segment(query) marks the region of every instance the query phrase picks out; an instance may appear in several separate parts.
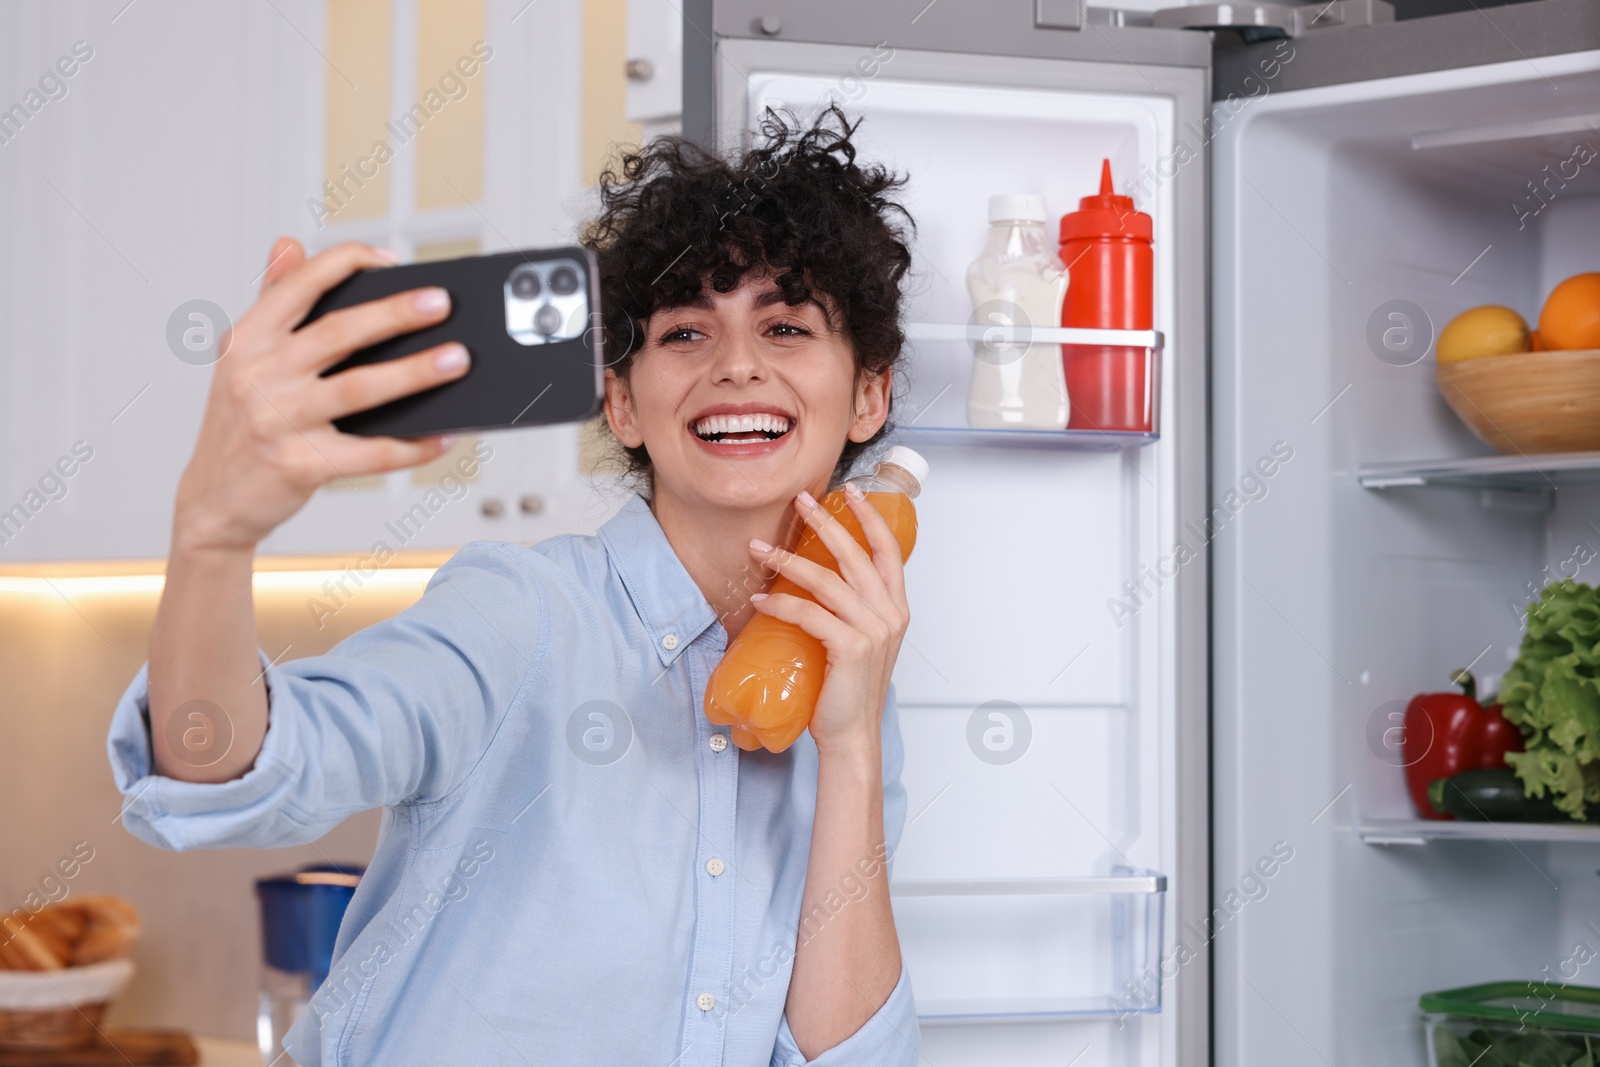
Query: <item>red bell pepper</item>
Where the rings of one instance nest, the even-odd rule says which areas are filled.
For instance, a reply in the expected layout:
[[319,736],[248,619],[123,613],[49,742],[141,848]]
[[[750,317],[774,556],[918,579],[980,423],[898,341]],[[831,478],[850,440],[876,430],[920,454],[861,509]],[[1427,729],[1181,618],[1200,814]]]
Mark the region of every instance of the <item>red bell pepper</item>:
[[1523,750],[1522,733],[1502,716],[1499,703],[1485,708],[1475,699],[1476,683],[1470,672],[1456,671],[1451,678],[1463,691],[1419,694],[1410,701],[1404,718],[1402,749],[1409,793],[1419,814],[1426,819],[1451,820],[1453,815],[1435,810],[1428,799],[1428,787],[1433,781],[1476,768],[1491,769],[1505,767],[1505,753]]
[[1504,718],[1501,703],[1492,703],[1484,707],[1485,718],[1482,733],[1483,747],[1478,767],[1486,769],[1506,768],[1505,753],[1524,751],[1524,739],[1519,728]]

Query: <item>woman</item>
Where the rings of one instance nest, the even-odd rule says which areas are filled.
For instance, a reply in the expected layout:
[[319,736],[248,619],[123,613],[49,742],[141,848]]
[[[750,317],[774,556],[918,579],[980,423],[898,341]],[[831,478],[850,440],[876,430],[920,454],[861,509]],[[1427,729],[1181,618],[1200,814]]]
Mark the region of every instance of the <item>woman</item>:
[[[909,616],[896,541],[873,507],[853,497],[870,555],[815,503],[887,428],[891,373],[900,356],[899,286],[909,264],[903,212],[886,197],[901,180],[855,163],[850,126],[836,109],[804,132],[769,115],[757,149],[720,161],[680,142],[658,141],[602,180],[603,213],[586,238],[599,256],[608,337],[605,412],[642,486],[595,537],[560,536],[533,546],[475,542],[438,570],[418,604],[318,657],[274,665],[257,651],[250,593],[254,547],[326,481],[427,462],[451,443],[341,436],[329,420],[465,374],[466,353],[448,346],[322,379],[317,374],[358,348],[441,319],[449,309],[442,291],[421,290],[345,310],[294,330],[321,294],[357,270],[394,261],[380,249],[344,244],[309,259],[292,239],[275,245],[260,299],[235,328],[214,380],[196,451],[179,485],[172,549],[147,670],[119,703],[109,747],[131,832],[164,848],[275,846],[308,843],[357,810],[385,808],[382,836],[340,931],[333,972],[285,1044],[301,1064],[916,1064],[919,1035],[889,905],[887,864],[905,817],[901,747],[889,678]],[[781,754],[741,752],[700,713],[707,679],[729,642],[758,612],[797,624],[826,645],[829,668],[809,735]],[[234,735],[226,757],[197,769],[167,740],[197,707],[221,716]],[[842,563],[842,578],[780,549],[805,522]],[[729,434],[715,414],[766,412],[766,432]],[[777,571],[811,592],[818,602],[756,592]]]

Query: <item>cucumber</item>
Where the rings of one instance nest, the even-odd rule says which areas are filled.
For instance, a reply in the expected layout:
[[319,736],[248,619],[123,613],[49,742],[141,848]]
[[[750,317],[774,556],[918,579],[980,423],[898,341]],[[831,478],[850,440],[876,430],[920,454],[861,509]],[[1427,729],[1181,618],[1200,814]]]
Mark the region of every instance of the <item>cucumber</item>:
[[1447,779],[1436,779],[1429,787],[1429,799],[1435,809],[1467,821],[1557,822],[1570,822],[1569,817],[1557,808],[1549,795],[1536,799],[1527,797],[1521,780],[1508,768],[1468,770]]

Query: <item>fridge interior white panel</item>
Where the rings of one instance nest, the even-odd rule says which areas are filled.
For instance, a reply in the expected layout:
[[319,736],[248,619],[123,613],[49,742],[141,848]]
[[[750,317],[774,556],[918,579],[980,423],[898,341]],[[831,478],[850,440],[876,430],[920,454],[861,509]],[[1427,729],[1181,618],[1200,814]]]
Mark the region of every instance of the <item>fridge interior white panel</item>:
[[1107,874],[1115,865],[1135,862],[1127,853],[1139,836],[1137,723],[1127,708],[1010,707],[1003,710],[1027,738],[1016,741],[1023,756],[1010,763],[998,762],[1010,753],[996,747],[993,763],[973,756],[984,743],[973,735],[975,718],[986,731],[995,724],[979,708],[902,705],[902,728],[907,748],[904,780],[910,800],[907,826],[895,858],[895,880],[1064,877]]
[[1288,93],[1254,101],[1222,130],[1216,152],[1214,481],[1228,481],[1279,440],[1295,450],[1265,498],[1246,507],[1219,538],[1215,560],[1215,883],[1219,890],[1275,839],[1291,842],[1297,853],[1260,904],[1251,904],[1216,942],[1216,1060],[1243,1066],[1301,1062],[1421,1065],[1420,994],[1493,978],[1532,978],[1570,953],[1575,921],[1558,917],[1557,902],[1595,880],[1568,857],[1586,846],[1492,843],[1381,847],[1359,841],[1360,821],[1408,813],[1396,753],[1374,740],[1374,725],[1417,692],[1443,689],[1449,670],[1472,662],[1490,681],[1503,672],[1519,631],[1512,605],[1574,539],[1600,544],[1579,502],[1561,499],[1551,514],[1542,494],[1483,494],[1470,488],[1361,490],[1352,473],[1362,463],[1488,455],[1439,398],[1426,343],[1400,354],[1369,345],[1369,328],[1393,300],[1410,302],[1412,323],[1433,334],[1464,308],[1505,303],[1533,320],[1549,286],[1569,272],[1600,267],[1571,224],[1593,217],[1600,181],[1586,170],[1536,215],[1514,205],[1560,149],[1533,124],[1590,110],[1600,95],[1600,54],[1586,53]]
[[1569,577],[1592,585],[1600,582],[1600,487],[1585,486],[1566,489],[1555,495],[1554,506],[1548,521],[1543,570],[1529,576],[1519,589],[1523,603],[1533,598],[1545,582]]
[[1024,704],[1120,705],[1130,701],[1131,627],[1125,618],[1120,629],[1105,603],[1117,598],[1133,552],[1131,523],[1137,521],[1137,473],[1121,454],[1006,450],[1003,461],[955,448],[919,445],[930,464],[929,486],[919,500],[919,542],[908,565],[908,595],[914,615],[896,671],[897,694],[903,702],[976,705],[998,698]]
[[[1541,295],[1549,292],[1559,282],[1577,273],[1600,270],[1600,256],[1596,256],[1596,242],[1600,229],[1600,160],[1596,158],[1578,171],[1579,177],[1560,190],[1538,217],[1543,220],[1537,231],[1542,251],[1538,289]],[[1572,139],[1580,141],[1600,155],[1600,113],[1590,118],[1595,127]],[[1520,203],[1525,211],[1528,204],[1525,197]],[[1528,314],[1536,313],[1537,308],[1530,308]]]

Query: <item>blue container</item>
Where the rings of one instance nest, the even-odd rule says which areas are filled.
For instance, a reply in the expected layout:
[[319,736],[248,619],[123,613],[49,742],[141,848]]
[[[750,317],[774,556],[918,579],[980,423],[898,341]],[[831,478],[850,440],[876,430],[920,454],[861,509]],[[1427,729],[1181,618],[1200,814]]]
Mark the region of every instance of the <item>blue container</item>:
[[308,976],[311,993],[321,986],[330,969],[335,940],[343,916],[363,872],[360,866],[313,865],[291,874],[256,880],[255,889],[260,902],[265,963],[276,971]]

